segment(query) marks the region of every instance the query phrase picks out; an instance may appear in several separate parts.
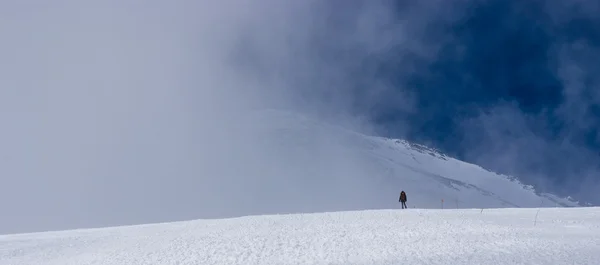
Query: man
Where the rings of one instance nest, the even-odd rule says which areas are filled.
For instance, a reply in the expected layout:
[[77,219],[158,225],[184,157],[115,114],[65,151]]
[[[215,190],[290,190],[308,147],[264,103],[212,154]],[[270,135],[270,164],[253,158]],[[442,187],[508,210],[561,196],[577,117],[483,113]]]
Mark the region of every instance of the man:
[[403,191],[401,191],[399,201],[400,202],[402,203],[402,209],[407,209],[408,207],[406,205],[407,197],[405,192]]

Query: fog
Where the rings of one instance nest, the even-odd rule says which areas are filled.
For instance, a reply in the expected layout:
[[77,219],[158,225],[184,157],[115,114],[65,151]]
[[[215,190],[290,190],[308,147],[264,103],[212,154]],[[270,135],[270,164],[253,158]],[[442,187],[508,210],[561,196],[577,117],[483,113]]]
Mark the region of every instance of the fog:
[[[276,143],[261,133],[264,123],[256,122],[251,114],[262,110],[275,109],[298,113],[336,123],[361,132],[375,131],[368,120],[352,112],[354,97],[344,93],[345,87],[359,80],[376,90],[386,89],[369,71],[358,72],[364,59],[406,40],[388,35],[379,28],[391,21],[391,10],[380,1],[349,9],[355,24],[332,26],[328,19],[339,14],[333,5],[307,1],[156,1],[136,2],[118,1],[86,2],[61,0],[48,3],[21,1],[5,1],[0,4],[0,56],[3,62],[0,66],[0,143],[1,209],[0,234],[235,216],[250,214],[346,209],[378,189],[365,186],[368,172],[349,147],[328,143],[333,135],[311,135],[317,144],[306,146],[308,156],[288,155],[277,151]],[[333,50],[342,58],[324,59]]]
[[[411,129],[411,119],[397,118],[392,129],[375,122],[378,113],[399,113],[401,117],[427,111],[416,103],[428,98],[409,80],[413,74],[437,75],[430,65],[446,58],[443,49],[450,45],[464,48],[463,41],[446,27],[460,24],[479,1],[428,1],[396,6],[390,1],[321,1],[229,0],[219,1],[131,2],[117,1],[87,2],[60,0],[47,3],[28,1],[4,1],[0,3],[0,123],[0,209],[0,233],[23,232],[224,217],[252,214],[319,211],[360,208],[386,184],[369,182],[372,169],[354,151],[353,146],[332,142],[336,135],[307,133],[297,138],[312,138],[304,148],[286,153],[279,141],[264,131],[282,121],[259,114],[272,109],[301,114],[364,133],[404,137]],[[551,190],[560,188],[538,169],[569,155],[560,168],[568,174],[588,175],[584,182],[568,182],[568,191],[594,197],[597,183],[589,152],[565,140],[549,142],[530,130],[532,124],[543,123],[542,118],[521,111],[515,102],[499,102],[474,117],[456,120],[466,135],[460,143],[466,151],[466,157],[485,166],[520,173],[530,181]],[[589,126],[590,119],[579,118],[598,99],[581,94],[582,76],[594,76],[591,59],[598,57],[597,49],[583,42],[555,41],[555,72],[566,85],[564,104],[554,112],[577,128]],[[554,23],[566,23],[570,14],[560,4],[544,4]],[[582,0],[572,5],[592,5]]]

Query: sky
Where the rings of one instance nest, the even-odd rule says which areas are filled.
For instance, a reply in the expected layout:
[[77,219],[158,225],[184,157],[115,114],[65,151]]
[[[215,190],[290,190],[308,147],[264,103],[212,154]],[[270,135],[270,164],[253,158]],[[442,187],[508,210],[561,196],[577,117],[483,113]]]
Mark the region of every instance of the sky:
[[[173,1],[116,1],[88,2],[61,0],[50,3],[17,0],[0,2],[0,57],[4,63],[0,65],[0,177],[0,206],[4,211],[0,226],[4,232],[31,231],[226,216],[286,209],[307,210],[318,202],[333,206],[341,200],[327,195],[330,188],[340,192],[360,191],[368,171],[347,145],[317,145],[305,147],[314,156],[299,167],[295,158],[277,153],[248,114],[253,111],[273,108],[294,111],[366,133],[414,140],[503,173],[514,173],[543,189],[597,201],[597,122],[596,67],[598,32],[595,15],[599,5],[592,1],[571,1],[564,5],[553,1],[519,2],[463,0],[459,1],[290,1],[273,0]],[[318,188],[318,178],[342,173],[346,178]],[[295,188],[302,185],[315,191],[306,195]],[[333,135],[312,135],[324,142]]]
[[[598,169],[600,154],[599,68],[596,62],[600,59],[600,18],[594,15],[600,11],[598,1],[493,1],[461,1],[441,4],[444,10],[439,18],[427,16],[428,25],[420,38],[435,53],[408,59],[416,69],[413,73],[404,71],[406,61],[397,59],[392,51],[385,60],[391,82],[411,96],[414,106],[411,113],[396,109],[402,102],[382,100],[384,106],[377,105],[371,113],[375,120],[387,128],[386,134],[400,136],[438,148],[452,155],[502,173],[517,175],[525,182],[535,185],[539,190],[575,196],[581,199],[596,203],[599,184]],[[397,133],[397,126],[408,130]]]

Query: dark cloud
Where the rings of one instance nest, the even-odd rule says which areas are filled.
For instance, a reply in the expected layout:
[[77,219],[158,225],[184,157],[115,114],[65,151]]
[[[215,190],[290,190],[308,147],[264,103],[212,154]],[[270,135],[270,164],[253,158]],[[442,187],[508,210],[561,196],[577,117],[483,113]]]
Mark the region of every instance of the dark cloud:
[[[426,57],[412,56],[415,70],[408,72],[400,67],[403,58],[390,57],[388,64],[399,64],[388,77],[398,82],[396,88],[414,96],[416,103],[412,113],[392,108],[384,108],[374,114],[375,119],[388,128],[389,135],[394,135],[395,126],[399,125],[402,136],[437,147],[461,158],[478,163],[497,171],[517,175],[526,182],[534,184],[541,190],[576,195],[582,199],[599,202],[593,191],[599,187],[596,175],[600,148],[598,129],[600,122],[598,99],[598,67],[600,36],[600,19],[593,15],[598,11],[598,3],[594,1],[559,2],[555,1],[464,1],[452,4],[454,8],[434,9],[417,13],[427,18],[428,27],[415,37],[423,47],[436,47],[428,50],[433,56]],[[400,10],[398,19],[410,21],[412,15]],[[445,12],[452,15],[439,16]],[[386,102],[383,106],[394,105]]]

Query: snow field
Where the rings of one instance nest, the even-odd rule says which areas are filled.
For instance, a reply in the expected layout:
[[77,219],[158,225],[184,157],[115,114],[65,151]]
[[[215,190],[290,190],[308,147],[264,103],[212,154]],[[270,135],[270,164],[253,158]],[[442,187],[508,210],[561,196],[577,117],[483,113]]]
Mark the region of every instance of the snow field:
[[600,208],[541,208],[534,226],[537,209],[508,209],[427,210],[422,209],[396,210],[382,210],[281,215],[250,216],[230,219],[204,220],[132,226],[25,234],[0,236],[0,264],[28,265],[155,264],[246,264],[412,264],[600,264]]

